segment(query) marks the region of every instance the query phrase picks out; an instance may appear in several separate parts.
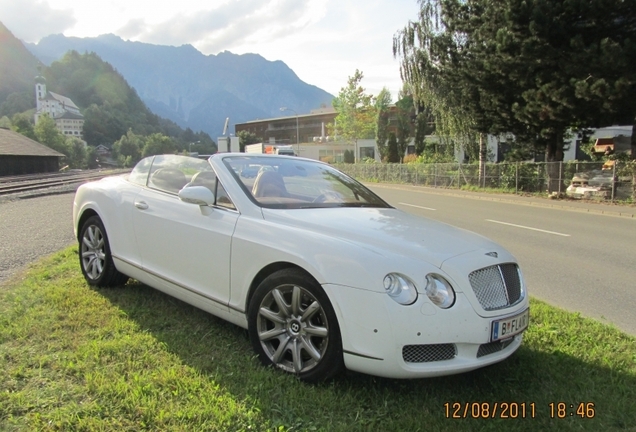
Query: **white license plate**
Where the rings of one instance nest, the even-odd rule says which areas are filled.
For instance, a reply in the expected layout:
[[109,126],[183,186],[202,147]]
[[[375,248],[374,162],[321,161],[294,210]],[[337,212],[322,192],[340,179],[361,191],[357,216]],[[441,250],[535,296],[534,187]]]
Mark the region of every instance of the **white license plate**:
[[528,327],[529,321],[529,309],[526,309],[525,311],[517,315],[503,319],[497,320],[492,322],[491,331],[491,341],[496,341],[509,338],[524,331]]

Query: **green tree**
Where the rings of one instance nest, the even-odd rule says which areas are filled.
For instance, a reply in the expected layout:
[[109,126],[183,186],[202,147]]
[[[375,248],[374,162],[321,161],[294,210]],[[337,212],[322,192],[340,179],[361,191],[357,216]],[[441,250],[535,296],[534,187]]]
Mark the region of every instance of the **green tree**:
[[174,153],[176,149],[174,141],[169,137],[159,133],[155,133],[147,137],[145,144],[142,150],[142,157],[145,157],[153,155],[167,154]]
[[37,141],[67,156],[68,157],[70,153],[70,146],[63,134],[57,129],[55,121],[46,114],[44,114],[39,116],[37,124],[34,129],[35,136]]
[[398,153],[400,161],[401,162],[405,155],[407,147],[413,135],[413,126],[412,128],[414,111],[413,98],[409,92],[408,86],[406,84],[399,94],[399,99],[396,103],[395,107],[396,113],[396,134]]
[[441,144],[439,140],[434,137],[425,139],[424,150],[417,158],[416,162],[421,163],[452,163],[456,161],[456,158],[454,152],[454,146],[447,143]]
[[414,142],[415,150],[416,155],[420,156],[426,149],[426,137],[430,135],[435,131],[434,124],[434,120],[432,115],[430,109],[420,105],[418,108],[418,112],[416,118]]
[[96,147],[92,146],[88,146],[86,147],[86,151],[85,166],[89,169],[95,169],[99,167],[99,156],[97,152]]
[[397,139],[395,133],[391,132],[389,134],[388,143],[387,148],[388,146],[387,162],[392,163],[396,163],[401,161],[398,150],[398,144]]
[[333,99],[332,103],[337,113],[333,127],[333,133],[337,137],[354,144],[355,152],[355,161],[359,158],[357,144],[359,139],[372,138],[375,131],[375,108],[373,104],[373,96],[365,93],[365,89],[360,84],[364,74],[357,69],[353,76],[348,78],[348,83],[346,87],[342,87],[337,97]]
[[245,147],[246,145],[258,143],[262,141],[262,139],[259,139],[254,133],[247,131],[244,130],[239,132],[238,131],[240,153],[245,151]]
[[134,166],[141,158],[141,149],[144,148],[145,142],[144,137],[136,134],[129,129],[127,133],[114,143],[112,149],[112,155],[118,162],[121,166],[128,167]]
[[431,97],[439,125],[460,125],[455,131],[469,131],[466,135],[513,132],[520,144],[528,142],[545,149],[546,161],[562,161],[564,140],[568,129],[612,124],[622,118],[634,119],[636,110],[636,81],[634,68],[629,66],[636,63],[636,8],[622,0],[604,0],[561,2],[546,0],[521,1],[509,0],[500,1],[422,0],[420,4],[420,20],[410,24],[397,34],[394,40],[394,54],[401,56],[402,76],[415,87],[417,100],[426,100],[425,96]]
[[32,91],[26,91],[22,92],[18,92],[10,94],[4,102],[0,106],[0,116],[10,116],[27,111],[33,108],[33,102],[35,97]]
[[80,139],[76,137],[69,137],[67,140],[67,144],[69,151],[68,157],[67,161],[70,168],[82,169],[87,167],[86,158],[87,152],[85,143]]
[[386,87],[385,86],[375,99],[376,121],[376,142],[380,155],[380,161],[386,161],[388,154],[387,144],[389,131],[390,106],[392,101],[391,92]]
[[351,150],[345,150],[343,154],[343,162],[346,163],[350,163],[350,164],[355,162],[355,156],[353,151]]
[[34,126],[30,116],[23,114],[15,114],[12,118],[12,126],[13,130],[25,136],[34,140],[37,140],[34,130]]
[[83,136],[87,143],[94,146],[113,143],[126,133],[129,128],[123,118],[118,112],[117,108],[112,106],[108,100],[99,105],[91,104],[84,112],[84,117]]

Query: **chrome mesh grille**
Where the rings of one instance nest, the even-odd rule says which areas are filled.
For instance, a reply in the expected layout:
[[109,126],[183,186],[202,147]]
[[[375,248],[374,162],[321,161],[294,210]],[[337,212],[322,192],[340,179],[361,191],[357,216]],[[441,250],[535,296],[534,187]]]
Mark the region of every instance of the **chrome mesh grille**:
[[520,300],[521,296],[521,278],[516,264],[503,264],[487,267],[470,273],[469,280],[473,290],[479,302],[483,309],[489,311],[501,309],[514,304]]
[[501,351],[509,346],[513,341],[512,337],[511,339],[502,342],[498,341],[480,345],[479,350],[478,348],[477,358],[492,354]]
[[521,295],[521,283],[520,274],[516,265],[514,264],[504,264],[499,266],[507,289],[510,304],[514,304],[520,299]]
[[455,344],[432,344],[428,345],[407,345],[403,347],[402,353],[404,361],[408,363],[420,363],[440,361],[453,359],[456,356],[457,352]]

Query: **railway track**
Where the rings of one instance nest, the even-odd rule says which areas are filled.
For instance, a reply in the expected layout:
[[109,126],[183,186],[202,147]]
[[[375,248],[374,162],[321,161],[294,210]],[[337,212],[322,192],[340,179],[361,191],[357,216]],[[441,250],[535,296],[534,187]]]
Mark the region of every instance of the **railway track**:
[[59,173],[48,173],[44,174],[0,177],[0,195],[7,195],[33,191],[72,184],[81,183],[86,181],[95,180],[112,175],[122,174],[130,171],[129,170],[91,170],[79,172]]

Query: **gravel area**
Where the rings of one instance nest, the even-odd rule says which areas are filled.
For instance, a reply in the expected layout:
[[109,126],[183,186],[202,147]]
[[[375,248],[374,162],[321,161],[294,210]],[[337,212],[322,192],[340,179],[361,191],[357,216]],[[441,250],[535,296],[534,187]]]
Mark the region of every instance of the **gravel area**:
[[15,200],[3,199],[0,203],[0,283],[4,282],[10,277],[30,263],[43,256],[50,254],[70,245],[75,242],[72,223],[72,209],[74,193],[63,193]]

